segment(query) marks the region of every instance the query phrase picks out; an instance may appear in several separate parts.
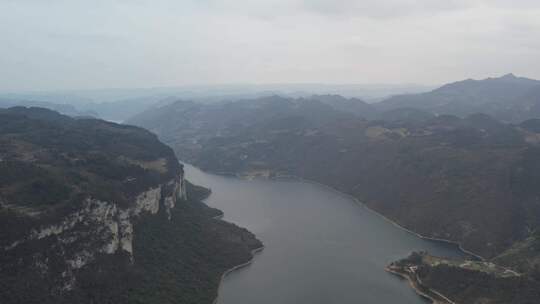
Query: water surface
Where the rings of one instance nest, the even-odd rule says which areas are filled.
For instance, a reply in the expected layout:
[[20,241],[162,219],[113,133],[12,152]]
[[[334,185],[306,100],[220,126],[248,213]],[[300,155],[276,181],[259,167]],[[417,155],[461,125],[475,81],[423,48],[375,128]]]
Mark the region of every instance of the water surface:
[[205,203],[220,209],[225,213],[224,219],[244,227],[256,234],[266,247],[255,259],[252,265],[227,275],[221,286],[218,304],[327,304],[331,303],[350,304],[422,304],[427,303],[411,289],[406,281],[384,271],[384,267],[390,262],[406,256],[413,250],[426,250],[435,255],[448,256],[464,256],[454,245],[423,240],[393,225],[365,207],[358,204],[348,197],[317,185],[296,181],[244,180],[205,173],[191,166],[185,165],[186,177],[193,183],[211,188],[213,193]]

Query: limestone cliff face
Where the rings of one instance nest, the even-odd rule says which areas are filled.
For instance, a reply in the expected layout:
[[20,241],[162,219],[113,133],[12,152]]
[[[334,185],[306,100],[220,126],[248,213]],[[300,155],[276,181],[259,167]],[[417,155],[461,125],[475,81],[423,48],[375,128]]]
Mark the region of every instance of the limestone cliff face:
[[[92,262],[100,254],[112,255],[121,252],[128,255],[133,263],[133,254],[134,222],[142,215],[154,215],[163,210],[171,220],[171,210],[178,202],[187,200],[186,187],[182,169],[178,176],[166,183],[153,188],[147,189],[138,194],[129,206],[122,208],[116,202],[98,200],[88,196],[82,203],[82,208],[68,215],[56,223],[37,227],[24,237],[3,248],[4,253],[20,250],[37,249],[32,254],[32,262],[34,267],[44,274],[50,271],[60,273],[59,284],[61,290],[70,290],[75,283],[77,270]],[[51,255],[58,257],[64,264],[59,267],[57,262],[52,266]],[[39,248],[41,242],[46,242],[47,247]]]

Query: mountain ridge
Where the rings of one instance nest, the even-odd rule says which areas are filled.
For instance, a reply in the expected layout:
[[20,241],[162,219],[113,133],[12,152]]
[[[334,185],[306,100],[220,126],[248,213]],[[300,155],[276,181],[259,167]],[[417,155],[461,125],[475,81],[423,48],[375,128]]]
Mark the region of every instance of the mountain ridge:
[[532,100],[532,104],[538,104],[536,97],[540,87],[540,81],[522,77],[518,77],[513,74],[508,74],[500,77],[477,80],[470,79],[446,84],[429,92],[417,94],[401,95],[394,96],[382,101],[375,105],[380,111],[395,109],[403,107],[410,107],[428,111],[434,114],[446,114],[457,115],[462,117],[476,112],[485,113],[510,122],[520,122],[527,119],[540,116],[540,111],[530,113],[527,109],[527,100]]

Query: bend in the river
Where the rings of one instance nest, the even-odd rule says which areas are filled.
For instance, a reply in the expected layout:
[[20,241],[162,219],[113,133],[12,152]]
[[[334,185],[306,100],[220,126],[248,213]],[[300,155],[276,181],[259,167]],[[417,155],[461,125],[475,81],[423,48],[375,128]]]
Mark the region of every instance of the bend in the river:
[[464,255],[455,245],[421,239],[393,225],[350,198],[320,186],[298,181],[247,180],[205,173],[192,166],[186,165],[186,177],[193,182],[212,189],[212,194],[205,203],[224,211],[224,219],[249,229],[266,245],[264,251],[258,254],[253,265],[227,275],[222,283],[217,304],[295,304],[299,303],[384,304],[413,304],[426,303],[404,281],[384,271],[384,267],[390,262],[404,257],[414,250],[426,250],[433,254],[444,256],[460,256]]

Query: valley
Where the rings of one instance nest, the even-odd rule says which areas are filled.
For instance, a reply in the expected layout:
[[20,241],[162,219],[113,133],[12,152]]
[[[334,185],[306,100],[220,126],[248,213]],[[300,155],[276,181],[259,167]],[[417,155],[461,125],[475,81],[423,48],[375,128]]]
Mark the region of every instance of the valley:
[[[420,295],[438,303],[533,304],[539,296],[535,292],[540,276],[540,206],[538,184],[540,180],[540,119],[498,119],[485,113],[447,112],[420,106],[397,108],[391,99],[374,104],[333,94],[296,98],[273,95],[252,99],[207,103],[170,100],[136,115],[122,125],[77,115],[73,118],[42,108],[14,107],[0,111],[0,165],[5,172],[0,185],[0,214],[4,227],[0,240],[5,254],[0,262],[4,275],[3,295],[8,303],[65,303],[76,302],[155,303],[258,303],[267,288],[277,290],[269,300],[283,303],[312,302],[421,303]],[[508,75],[502,78],[454,83],[428,93],[429,98],[457,87],[474,92],[468,99],[487,93],[491,85],[517,85],[514,97],[535,86],[537,82]],[[414,291],[384,270],[408,279]],[[205,171],[178,163],[177,156]],[[443,97],[453,107],[463,100]],[[21,283],[31,278],[31,285]]]
[[[337,96],[316,96],[296,99],[276,96],[255,99],[232,101],[208,105],[186,101],[181,101],[147,111],[127,121],[149,129],[170,145],[181,158],[208,172],[246,177],[250,179],[294,177],[319,183],[351,196],[397,224],[424,237],[456,243],[464,250],[486,260],[520,273],[531,282],[536,282],[540,252],[532,244],[536,243],[540,226],[539,175],[540,153],[538,119],[530,119],[515,123],[497,119],[485,113],[457,113],[442,114],[417,106],[382,110],[386,101],[373,105]],[[523,94],[537,85],[535,81],[509,75],[499,78],[450,84],[432,92],[455,90],[476,92],[467,98],[478,99],[483,93],[489,101],[490,86],[504,85],[514,88],[512,96]],[[508,285],[514,293],[511,303],[534,303],[535,295],[519,298],[519,287],[527,285]],[[451,284],[462,286],[473,273],[465,272]],[[476,303],[487,297],[479,293],[472,293],[466,302]],[[448,104],[460,104],[460,96],[456,100],[445,98]],[[499,296],[485,303],[505,303]],[[449,298],[463,297],[454,290]],[[443,272],[432,272],[440,279]]]
[[210,206],[224,211],[224,219],[247,228],[265,243],[264,250],[256,254],[252,264],[229,274],[224,278],[218,298],[217,304],[264,303],[281,303],[285,304],[302,303],[344,303],[423,304],[423,300],[402,281],[383,271],[387,264],[413,251],[424,250],[446,257],[463,258],[467,256],[454,245],[424,240],[394,225],[351,198],[322,186],[295,180],[270,180],[263,178],[243,179],[206,173],[190,165],[185,165],[186,176],[195,183],[212,188],[212,194],[205,202]]
[[370,0],[100,1],[5,1],[0,1],[0,194],[0,304],[513,304],[540,304],[540,5],[539,0]]

